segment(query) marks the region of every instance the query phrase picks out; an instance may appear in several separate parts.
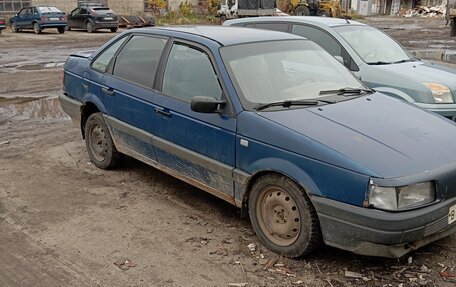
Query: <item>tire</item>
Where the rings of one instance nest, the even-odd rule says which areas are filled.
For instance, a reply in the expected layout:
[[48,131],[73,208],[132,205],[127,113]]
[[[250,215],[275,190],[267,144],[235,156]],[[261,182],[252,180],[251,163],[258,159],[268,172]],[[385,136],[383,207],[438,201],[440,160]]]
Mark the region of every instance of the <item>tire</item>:
[[11,30],[14,34],[15,33],[19,32],[19,29],[17,29],[17,26],[15,22],[12,22],[11,25]]
[[65,27],[66,31],[71,31],[71,27],[68,25],[66,26]]
[[39,24],[35,22],[33,25],[33,29],[35,33],[35,34],[39,34],[43,31],[42,30],[39,25]]
[[116,33],[118,30],[118,28],[110,28],[110,30],[112,33]]
[[66,29],[65,27],[60,27],[58,28],[57,29],[59,34],[61,34],[65,33]]
[[291,258],[295,258],[308,254],[320,245],[322,240],[319,221],[316,212],[307,195],[304,189],[288,178],[277,174],[272,174],[261,177],[255,183],[251,191],[248,204],[250,219],[254,230],[262,243],[270,250],[284,256]]
[[92,33],[94,31],[93,27],[93,23],[89,21],[86,23],[86,29],[88,33]]
[[307,7],[303,5],[299,6],[295,9],[294,14],[297,16],[308,16],[310,15],[310,11],[309,11],[308,7]]
[[94,165],[101,169],[110,169],[118,165],[121,159],[121,154],[117,150],[114,145],[107,126],[103,118],[101,113],[94,113],[88,117],[86,122],[84,131],[86,147],[91,161]]

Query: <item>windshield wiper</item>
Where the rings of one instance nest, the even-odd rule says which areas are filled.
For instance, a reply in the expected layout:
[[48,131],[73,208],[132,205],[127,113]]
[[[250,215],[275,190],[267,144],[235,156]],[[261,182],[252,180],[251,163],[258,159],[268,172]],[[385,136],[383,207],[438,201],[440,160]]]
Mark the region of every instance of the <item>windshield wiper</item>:
[[254,108],[258,111],[263,110],[270,107],[275,107],[280,106],[286,108],[287,108],[294,105],[300,105],[309,106],[318,105],[318,100],[317,100],[311,99],[313,100],[287,100],[276,102],[269,103],[265,104],[260,104]]
[[378,61],[374,62],[367,62],[368,65],[385,65],[394,63],[394,62]]
[[353,94],[371,93],[375,92],[371,89],[367,89],[351,88],[341,88],[343,89],[333,90],[324,90],[319,92],[319,95],[332,94],[342,95]]
[[412,59],[406,59],[393,62],[391,63],[394,64],[408,62],[413,62],[419,60],[415,58],[410,58]]

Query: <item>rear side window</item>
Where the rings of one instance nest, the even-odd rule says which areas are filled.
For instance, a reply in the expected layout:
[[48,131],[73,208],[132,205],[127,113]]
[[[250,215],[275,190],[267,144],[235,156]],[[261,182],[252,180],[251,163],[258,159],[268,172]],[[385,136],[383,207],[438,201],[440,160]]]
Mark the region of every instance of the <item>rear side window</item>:
[[167,41],[167,39],[147,36],[133,36],[123,48],[117,56],[113,71],[113,75],[126,80],[143,86],[152,88],[154,81],[160,58]]
[[92,64],[92,68],[98,71],[103,73],[106,72],[108,66],[111,60],[115,54],[116,52],[125,41],[127,37],[124,37],[109,47],[99,55],[96,59]]
[[184,45],[176,44],[172,48],[165,70],[163,81],[163,93],[186,102],[190,102],[193,97],[198,96],[203,96],[221,99],[222,95],[222,91],[215,72],[208,55],[201,50]]
[[276,31],[287,32],[288,30],[288,24],[286,23],[256,23],[254,27],[259,29],[272,30]]

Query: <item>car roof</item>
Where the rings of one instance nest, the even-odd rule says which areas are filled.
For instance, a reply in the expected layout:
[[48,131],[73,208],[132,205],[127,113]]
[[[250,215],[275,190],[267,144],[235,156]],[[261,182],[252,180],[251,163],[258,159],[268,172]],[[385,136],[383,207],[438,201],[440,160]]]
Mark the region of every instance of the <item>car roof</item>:
[[354,24],[355,25],[362,25],[366,26],[365,24],[355,21],[348,19],[336,18],[328,17],[306,16],[267,16],[265,17],[257,17],[237,19],[229,20],[225,22],[226,24],[243,23],[248,23],[253,22],[257,23],[262,22],[269,22],[273,21],[282,22],[305,23],[310,23],[319,25],[323,25],[331,27]]
[[201,36],[215,41],[225,46],[246,43],[266,41],[277,40],[302,40],[303,38],[292,34],[281,32],[272,31],[255,29],[240,27],[205,26],[170,26],[166,27],[154,27],[138,29],[134,31],[148,32],[152,31],[175,32],[182,34],[185,34]]

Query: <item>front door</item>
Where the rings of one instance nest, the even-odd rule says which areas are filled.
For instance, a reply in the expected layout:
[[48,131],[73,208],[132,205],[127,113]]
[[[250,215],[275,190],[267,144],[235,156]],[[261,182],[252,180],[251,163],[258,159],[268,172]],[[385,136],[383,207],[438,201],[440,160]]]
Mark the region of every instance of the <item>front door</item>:
[[230,108],[228,103],[220,113],[205,114],[192,111],[189,104],[194,96],[212,97],[218,100],[224,100],[224,94],[222,86],[218,79],[215,67],[212,63],[210,53],[203,47],[190,44],[175,42],[172,47],[164,71],[161,86],[161,93],[156,95],[154,108],[155,136],[154,144],[158,162],[186,177],[214,190],[217,196],[228,198],[234,196],[232,173],[235,163],[235,141],[236,119],[230,115]]

